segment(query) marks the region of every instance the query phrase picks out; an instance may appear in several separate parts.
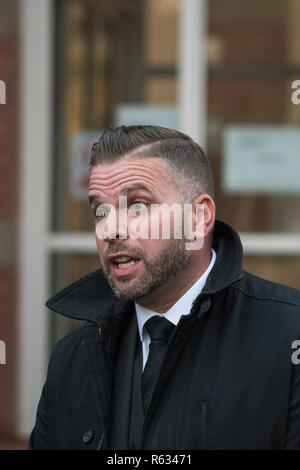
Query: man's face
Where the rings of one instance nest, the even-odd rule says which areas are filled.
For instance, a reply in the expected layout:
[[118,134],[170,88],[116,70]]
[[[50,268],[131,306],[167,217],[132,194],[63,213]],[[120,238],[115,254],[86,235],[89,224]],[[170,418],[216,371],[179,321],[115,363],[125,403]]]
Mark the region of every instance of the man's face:
[[[180,272],[190,264],[191,255],[184,245],[186,240],[183,234],[181,239],[174,239],[174,227],[178,226],[175,218],[171,216],[170,233],[170,239],[162,239],[162,218],[160,217],[160,232],[159,239],[151,239],[151,204],[167,204],[171,206],[175,203],[180,204],[180,196],[177,187],[171,183],[167,168],[159,158],[151,157],[143,157],[135,158],[125,157],[111,164],[99,164],[91,170],[89,185],[89,197],[95,220],[96,238],[99,257],[103,271],[112,289],[117,296],[124,299],[137,301],[180,274]],[[132,237],[128,228],[132,222],[136,222],[137,215],[144,228],[148,227],[148,237],[140,238]],[[127,196],[127,227],[119,222],[120,196]],[[115,209],[116,219],[112,215],[112,208]],[[97,236],[100,232],[106,236]]]

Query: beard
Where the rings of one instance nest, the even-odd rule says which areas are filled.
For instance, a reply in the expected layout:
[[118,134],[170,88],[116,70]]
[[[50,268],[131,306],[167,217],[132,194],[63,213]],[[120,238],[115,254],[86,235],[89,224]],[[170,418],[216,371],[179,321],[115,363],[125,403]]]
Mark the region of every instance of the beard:
[[125,246],[121,244],[114,251],[115,253],[119,251],[126,251],[128,255],[141,260],[144,264],[144,272],[140,278],[134,278],[134,272],[132,279],[118,279],[118,287],[111,273],[109,261],[106,259],[102,267],[107,280],[115,295],[119,298],[126,301],[133,301],[137,302],[150,293],[168,281],[172,279],[181,271],[187,267],[191,261],[191,253],[185,246],[186,240],[184,236],[183,239],[171,239],[167,245],[157,252],[150,262],[145,258],[143,250],[138,249],[133,253],[129,253]]

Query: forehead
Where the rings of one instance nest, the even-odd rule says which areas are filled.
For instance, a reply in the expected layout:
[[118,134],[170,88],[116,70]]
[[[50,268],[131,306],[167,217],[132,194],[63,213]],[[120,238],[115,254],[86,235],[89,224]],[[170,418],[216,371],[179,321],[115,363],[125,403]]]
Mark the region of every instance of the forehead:
[[112,195],[117,193],[123,189],[132,186],[143,186],[154,194],[162,194],[165,190],[170,191],[170,181],[167,167],[161,159],[156,157],[140,157],[136,158],[130,157],[125,157],[111,164],[105,163],[97,165],[91,170],[89,182],[89,196],[96,195],[100,193],[106,196]]

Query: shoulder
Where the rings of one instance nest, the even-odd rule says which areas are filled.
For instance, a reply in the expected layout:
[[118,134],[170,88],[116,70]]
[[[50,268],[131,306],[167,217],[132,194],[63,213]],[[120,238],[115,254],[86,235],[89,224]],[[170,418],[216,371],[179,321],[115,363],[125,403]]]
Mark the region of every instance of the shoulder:
[[286,354],[290,354],[293,341],[300,339],[300,291],[287,286],[264,279],[244,271],[242,277],[226,288],[220,296],[218,303],[221,313],[227,312],[228,326],[232,324],[234,331],[237,327],[241,338],[246,341],[247,336],[253,342],[253,347],[263,351],[265,347],[271,351],[282,351]]
[[295,334],[300,335],[300,291],[287,286],[264,279],[244,271],[242,278],[230,286],[230,290],[232,294],[233,302],[240,308],[243,318],[250,318],[269,328],[275,328],[278,333],[286,331]]
[[285,285],[267,280],[252,274],[246,271],[243,271],[243,277],[238,281],[232,284],[231,288],[239,291],[245,295],[259,301],[268,301],[297,307],[300,308],[300,291]]

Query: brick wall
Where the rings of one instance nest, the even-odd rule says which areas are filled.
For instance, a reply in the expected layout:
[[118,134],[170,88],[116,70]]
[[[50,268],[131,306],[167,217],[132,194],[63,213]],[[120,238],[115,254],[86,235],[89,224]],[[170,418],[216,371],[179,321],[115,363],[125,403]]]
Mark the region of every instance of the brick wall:
[[1,239],[0,252],[0,339],[6,342],[6,365],[0,365],[0,448],[2,441],[10,438],[15,434],[16,416],[16,323],[17,260],[16,231],[18,191],[18,111],[18,41],[17,34],[18,4],[17,0],[0,0],[0,79],[6,83],[6,104],[0,104],[0,235]]

